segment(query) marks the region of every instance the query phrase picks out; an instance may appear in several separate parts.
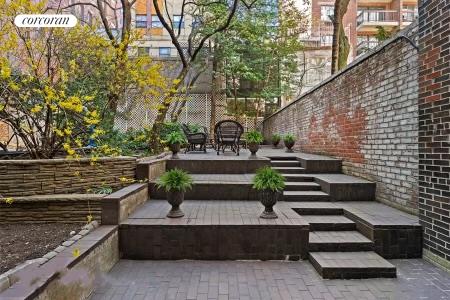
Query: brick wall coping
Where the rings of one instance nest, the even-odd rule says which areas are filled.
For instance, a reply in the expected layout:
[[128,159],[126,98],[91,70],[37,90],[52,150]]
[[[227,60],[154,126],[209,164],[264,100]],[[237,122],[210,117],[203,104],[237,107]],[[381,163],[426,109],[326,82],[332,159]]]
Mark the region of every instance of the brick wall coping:
[[[93,159],[89,158],[72,159],[62,158],[58,158],[54,159],[38,159],[16,160],[0,160],[0,165],[30,165],[57,164],[61,164],[77,162],[89,162]],[[124,156],[118,156],[114,157],[101,157],[97,158],[97,162],[121,161],[136,161],[136,157]]]
[[[52,281],[57,280],[63,273],[68,272],[85,259],[92,251],[98,247],[112,235],[117,232],[119,226],[101,226],[91,232],[58,254],[46,263],[41,265],[37,262],[29,265],[15,273],[12,282],[12,286],[1,293],[0,294],[0,299],[33,299],[43,292]],[[74,248],[78,249],[80,254],[76,257],[72,254]]]
[[383,50],[388,46],[396,42],[401,39],[405,39],[417,52],[420,48],[407,36],[409,31],[417,25],[417,21],[415,21],[395,36],[385,41],[380,45],[355,60],[348,65],[343,69],[324,80],[310,90],[301,95],[300,97],[293,101],[289,103],[272,114],[264,119],[263,122],[267,120],[281,112],[285,109],[299,101],[303,98],[313,93],[317,90],[324,86],[338,77],[343,75],[360,64]]
[[67,201],[100,200],[106,196],[102,194],[52,194],[50,195],[39,195],[27,196],[13,197],[13,201],[23,203],[44,202],[48,201],[67,202]]

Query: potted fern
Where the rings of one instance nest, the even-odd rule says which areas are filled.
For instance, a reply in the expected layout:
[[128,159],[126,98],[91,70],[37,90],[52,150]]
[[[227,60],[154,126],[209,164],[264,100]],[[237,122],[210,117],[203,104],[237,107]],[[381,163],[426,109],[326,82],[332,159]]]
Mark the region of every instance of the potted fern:
[[283,136],[283,141],[287,149],[286,152],[293,152],[292,147],[294,146],[296,139],[294,135],[289,133]]
[[184,215],[183,211],[180,208],[180,206],[184,200],[185,191],[191,188],[193,183],[192,177],[186,172],[178,168],[174,168],[166,172],[157,180],[156,184],[158,188],[164,188],[167,195],[167,199],[169,203],[172,207],[170,211],[166,216],[170,218],[174,218],[183,217]]
[[285,180],[283,176],[277,171],[269,167],[263,167],[257,171],[255,176],[253,180],[253,188],[259,191],[259,197],[262,204],[264,205],[265,209],[260,216],[261,218],[270,219],[279,218],[273,210],[273,207],[276,203],[281,192],[284,188],[285,184]]
[[275,133],[276,134],[273,134],[271,138],[272,144],[275,147],[273,148],[277,148],[278,145],[281,140],[281,136],[280,135]]
[[262,143],[264,139],[261,133],[257,131],[248,131],[246,135],[246,141],[249,149],[251,153],[251,157],[255,157],[256,156],[256,152],[258,151],[260,143]]
[[172,152],[172,159],[178,159],[178,153],[180,150],[182,145],[186,144],[186,138],[182,132],[178,131],[173,131],[166,135],[165,143],[169,145],[169,147]]

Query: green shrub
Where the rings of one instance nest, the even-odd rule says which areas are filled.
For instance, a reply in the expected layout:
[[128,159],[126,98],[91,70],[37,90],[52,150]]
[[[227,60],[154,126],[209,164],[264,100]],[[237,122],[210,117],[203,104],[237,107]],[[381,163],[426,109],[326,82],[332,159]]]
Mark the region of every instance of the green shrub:
[[185,135],[183,133],[176,131],[174,131],[166,135],[165,143],[169,145],[176,144],[184,144],[187,142],[186,139]]
[[104,130],[104,134],[98,137],[98,138],[95,142],[96,146],[100,149],[105,145],[109,148],[117,150],[119,153],[116,154],[128,155],[148,154],[148,144],[150,133],[150,129],[136,130],[132,129],[126,132],[121,132],[117,130],[111,128],[111,129]]
[[283,190],[285,186],[285,178],[277,171],[269,167],[264,167],[257,170],[256,174],[253,180],[253,188],[259,191],[268,190],[275,191],[273,192],[278,192]]
[[203,132],[202,127],[201,125],[197,124],[188,124],[189,131],[192,133],[196,133]]
[[271,138],[272,142],[273,142],[277,143],[281,141],[281,135],[279,134],[273,134]]
[[292,134],[288,134],[290,133],[287,134],[283,136],[283,141],[286,143],[292,143],[296,141],[296,137]]
[[160,136],[161,140],[167,140],[167,135],[172,132],[178,132],[183,133],[182,129],[181,124],[180,124],[176,122],[167,122],[163,123],[160,133]]
[[257,131],[250,131],[248,132],[247,132],[245,137],[248,144],[258,144],[262,143],[264,139],[261,133]]
[[192,187],[193,181],[191,175],[184,171],[180,169],[175,168],[170,170],[166,172],[158,179],[156,184],[158,188],[163,188],[167,191],[180,191],[184,192]]

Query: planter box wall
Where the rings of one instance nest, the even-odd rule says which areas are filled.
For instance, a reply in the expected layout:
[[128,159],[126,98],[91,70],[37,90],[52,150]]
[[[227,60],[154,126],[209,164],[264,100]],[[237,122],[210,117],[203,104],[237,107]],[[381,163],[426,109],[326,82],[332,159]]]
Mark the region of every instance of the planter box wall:
[[87,193],[89,189],[99,187],[103,185],[109,186],[113,188],[120,188],[124,184],[120,181],[120,177],[135,178],[136,162],[136,158],[128,157],[115,157],[111,158],[99,158],[94,165],[91,165],[91,161],[88,157],[79,160],[57,159],[27,160],[0,160],[0,194],[4,197],[11,197],[38,195],[53,194]]

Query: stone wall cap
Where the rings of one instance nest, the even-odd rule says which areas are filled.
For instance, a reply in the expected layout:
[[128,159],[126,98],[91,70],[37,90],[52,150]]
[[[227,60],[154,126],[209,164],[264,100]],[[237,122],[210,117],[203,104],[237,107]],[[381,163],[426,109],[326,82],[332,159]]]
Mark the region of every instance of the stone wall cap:
[[[46,164],[58,164],[78,162],[91,162],[92,158],[85,157],[84,158],[76,159],[72,158],[72,159],[65,158],[45,159],[36,159],[14,160],[0,160],[0,165],[30,165],[37,164],[35,165]],[[95,160],[102,162],[113,161],[136,161],[138,158],[127,156],[116,156],[114,157],[100,157]]]
[[105,197],[105,195],[101,194],[50,194],[46,195],[39,195],[27,196],[13,197],[13,201],[16,202],[33,202],[54,201],[66,201],[95,200],[99,200]]
[[127,197],[132,194],[136,193],[148,187],[148,183],[134,183],[119,190],[111,194],[104,197],[102,201],[119,201]]

